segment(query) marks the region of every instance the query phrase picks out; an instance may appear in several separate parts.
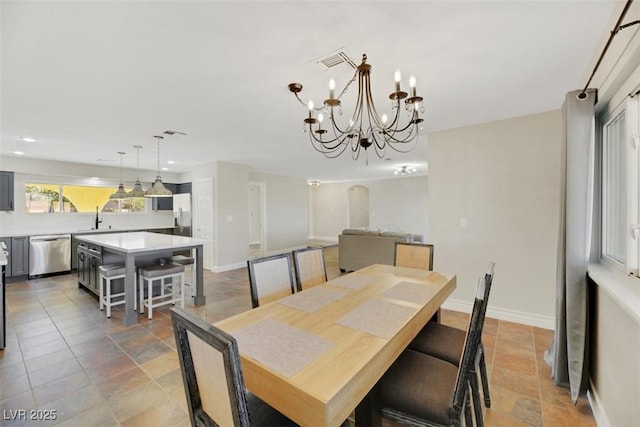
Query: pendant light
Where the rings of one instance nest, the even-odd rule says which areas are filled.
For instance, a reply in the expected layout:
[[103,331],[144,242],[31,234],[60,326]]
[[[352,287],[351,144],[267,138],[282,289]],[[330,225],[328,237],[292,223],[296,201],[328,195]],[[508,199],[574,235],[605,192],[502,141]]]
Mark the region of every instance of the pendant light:
[[153,136],[156,138],[157,146],[157,174],[156,179],[152,186],[145,195],[145,197],[172,197],[172,192],[165,187],[162,181],[160,174],[160,150],[159,146],[160,140],[165,138],[162,136]]
[[135,145],[133,146],[137,151],[137,179],[133,188],[126,196],[127,198],[136,199],[145,198],[145,192],[142,187],[141,183],[139,179],[139,150],[143,146]]
[[122,177],[122,156],[127,153],[121,152],[117,152],[120,156],[120,183],[117,191],[111,195],[109,197],[110,200],[122,200],[126,198],[127,194],[124,188]]

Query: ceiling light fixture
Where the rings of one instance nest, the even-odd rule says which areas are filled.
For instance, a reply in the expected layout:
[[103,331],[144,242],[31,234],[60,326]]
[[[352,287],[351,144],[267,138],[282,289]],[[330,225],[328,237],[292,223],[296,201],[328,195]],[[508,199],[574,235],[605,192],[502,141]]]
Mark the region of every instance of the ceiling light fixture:
[[24,155],[24,152],[18,151],[14,151],[13,153],[17,155]]
[[173,195],[171,191],[166,188],[163,183],[160,174],[160,141],[165,137],[157,135],[153,137],[156,138],[157,146],[157,174],[156,179],[152,186],[145,195],[147,197],[170,197]]
[[[388,96],[392,103],[392,113],[393,119],[389,122],[386,114],[379,116],[373,101],[370,78],[371,65],[367,64],[367,57],[364,53],[362,62],[357,68],[353,77],[339,94],[335,97],[335,82],[332,78],[329,82],[329,98],[325,100],[322,107],[314,108],[313,100],[306,104],[298,97],[303,87],[300,83],[289,83],[289,89],[303,105],[308,105],[309,115],[303,121],[307,125],[311,143],[314,148],[329,158],[335,158],[342,154],[349,146],[353,159],[357,161],[361,149],[365,149],[365,156],[369,147],[373,145],[378,158],[383,158],[387,146],[396,151],[404,153],[411,151],[415,146],[423,119],[419,117],[419,113],[423,113],[422,97],[416,95],[416,82],[414,76],[410,77],[411,96],[400,88],[401,76],[399,71],[395,71],[395,91]],[[341,98],[356,79],[358,80],[358,90],[355,109],[346,127],[336,122],[336,115],[342,115]],[[400,112],[402,99],[408,114],[408,121],[401,125]],[[323,129],[323,121],[325,114],[329,120],[328,129]],[[319,112],[315,118],[314,111]]]
[[139,177],[139,150],[143,146],[135,145],[132,147],[136,148],[137,154],[137,179],[132,190],[126,194],[126,198],[136,199],[145,198],[145,192],[141,184]]
[[27,137],[21,137],[23,138],[19,138],[24,142],[26,142],[31,143],[37,141],[33,138]]
[[415,167],[409,167],[404,165],[394,171],[394,174],[403,176],[409,174],[417,172]]
[[320,185],[320,182],[316,180],[310,180],[312,181],[308,181],[308,185],[312,187],[315,187]]
[[127,153],[123,152],[117,152],[120,156],[120,183],[116,192],[109,196],[110,201],[111,200],[122,200],[126,198],[127,194],[124,188],[122,176],[122,156]]

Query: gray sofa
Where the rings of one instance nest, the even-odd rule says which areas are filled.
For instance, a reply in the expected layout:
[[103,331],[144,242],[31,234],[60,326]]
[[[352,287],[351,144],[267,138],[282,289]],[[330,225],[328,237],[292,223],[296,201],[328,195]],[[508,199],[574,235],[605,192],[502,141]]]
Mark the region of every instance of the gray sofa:
[[393,265],[394,261],[394,251],[396,242],[422,242],[423,236],[409,233],[389,232],[381,232],[372,230],[346,229],[339,236],[339,267],[341,271],[354,271],[368,266],[374,264],[382,264]]

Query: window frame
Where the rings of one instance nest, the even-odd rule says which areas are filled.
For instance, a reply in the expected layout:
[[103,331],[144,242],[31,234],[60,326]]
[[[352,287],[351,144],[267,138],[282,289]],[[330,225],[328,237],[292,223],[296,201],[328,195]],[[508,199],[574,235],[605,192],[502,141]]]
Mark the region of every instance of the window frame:
[[[23,188],[23,193],[26,197],[26,186],[30,184],[41,185],[58,186],[58,191],[60,199],[63,200],[65,196],[64,191],[64,186],[104,188],[117,188],[119,184],[114,184],[107,182],[94,183],[78,182],[74,182],[51,180],[33,177],[25,177]],[[100,214],[113,215],[136,215],[149,213],[149,203],[147,203],[147,198],[145,198],[142,210],[136,212],[122,211],[122,201],[118,199],[118,211],[109,211],[103,212],[101,209]],[[72,212],[62,211],[62,202],[58,203],[57,211],[52,212],[28,212],[23,205],[24,213],[28,215],[36,215],[40,214],[55,215],[59,214],[62,215],[80,215],[95,214],[91,212]]]
[[[600,184],[601,196],[600,241],[601,262],[627,274],[640,277],[640,171],[640,101],[637,95],[627,98],[616,107],[602,116],[598,129],[601,140],[601,148],[600,158],[602,167]],[[608,212],[607,207],[608,188],[607,183],[607,126],[619,117],[623,112],[625,116],[625,120],[623,148],[625,152],[626,170],[624,177],[626,188],[625,195],[626,209],[623,213],[622,226],[624,230],[624,246],[625,252],[623,261],[619,261],[607,253]]]

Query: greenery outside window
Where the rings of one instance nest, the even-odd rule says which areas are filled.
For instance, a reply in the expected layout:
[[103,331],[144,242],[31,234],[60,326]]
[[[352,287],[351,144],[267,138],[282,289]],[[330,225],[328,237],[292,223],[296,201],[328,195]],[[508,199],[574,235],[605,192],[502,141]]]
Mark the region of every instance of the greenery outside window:
[[[145,212],[144,199],[109,200],[109,196],[117,191],[117,187],[107,187],[72,185],[40,183],[25,183],[25,213],[95,213],[96,209],[100,212],[126,213],[131,212]],[[130,187],[125,189],[130,192]]]

